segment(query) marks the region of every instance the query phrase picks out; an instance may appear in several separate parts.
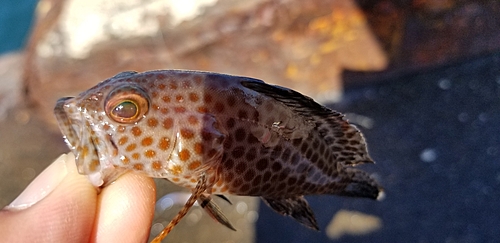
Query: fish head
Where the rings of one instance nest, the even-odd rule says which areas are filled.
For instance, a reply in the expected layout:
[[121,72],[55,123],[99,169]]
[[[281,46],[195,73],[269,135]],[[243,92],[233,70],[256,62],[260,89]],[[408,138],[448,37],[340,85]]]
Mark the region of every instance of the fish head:
[[169,129],[173,124],[167,124],[169,120],[167,115],[159,109],[155,109],[155,105],[152,97],[157,95],[147,88],[149,80],[145,77],[137,77],[135,72],[125,72],[117,75],[74,97],[68,97],[59,99],[54,110],[60,128],[70,149],[74,153],[79,173],[86,175],[95,186],[100,186],[111,181],[129,169],[144,172],[152,177],[166,171],[151,170],[155,165],[155,161],[163,161],[169,158],[172,151],[171,141],[175,141],[176,133],[175,129]]

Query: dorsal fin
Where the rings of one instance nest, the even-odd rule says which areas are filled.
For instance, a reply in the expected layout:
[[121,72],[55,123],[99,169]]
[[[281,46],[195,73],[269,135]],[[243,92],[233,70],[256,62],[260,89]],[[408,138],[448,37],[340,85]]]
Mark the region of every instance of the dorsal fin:
[[327,116],[342,117],[342,114],[331,110],[319,104],[309,97],[305,96],[298,92],[287,88],[275,85],[271,85],[261,81],[252,79],[250,80],[240,82],[245,87],[272,98],[282,103],[291,109],[298,114],[302,115],[305,119],[312,115],[325,117]]
[[267,84],[259,80],[250,79],[241,82],[242,86],[274,99],[288,108],[303,119],[307,123],[313,124],[314,128],[330,147],[333,150],[337,153],[337,161],[345,165],[352,165],[364,163],[373,163],[373,161],[369,156],[367,151],[365,139],[359,131],[354,125],[349,124],[342,114],[319,104],[309,97],[303,95],[293,90],[278,86]]

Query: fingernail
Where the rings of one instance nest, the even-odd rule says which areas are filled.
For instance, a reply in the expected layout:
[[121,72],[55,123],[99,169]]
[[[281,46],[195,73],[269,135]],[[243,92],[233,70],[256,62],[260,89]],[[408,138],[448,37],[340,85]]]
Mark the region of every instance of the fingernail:
[[30,207],[41,200],[49,194],[63,179],[67,175],[68,171],[66,165],[66,161],[69,156],[64,154],[58,158],[48,167],[30,183],[27,187],[12,203],[5,207],[5,209],[12,210],[20,210],[25,209]]

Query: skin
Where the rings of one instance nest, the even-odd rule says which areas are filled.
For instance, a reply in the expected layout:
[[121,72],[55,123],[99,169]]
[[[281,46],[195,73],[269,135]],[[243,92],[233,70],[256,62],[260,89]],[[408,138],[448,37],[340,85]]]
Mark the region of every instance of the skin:
[[[127,173],[121,176],[117,180],[100,191],[93,187],[86,177],[77,173],[73,155],[69,154],[58,159],[41,174],[34,181],[14,202],[0,211],[0,237],[2,242],[146,242],[149,236],[150,228],[154,213],[155,197],[155,184],[151,178],[133,173]],[[52,188],[45,196],[36,197],[44,188]],[[26,204],[21,205],[20,201],[34,203],[26,208]],[[47,175],[46,171],[50,171],[50,176]]]

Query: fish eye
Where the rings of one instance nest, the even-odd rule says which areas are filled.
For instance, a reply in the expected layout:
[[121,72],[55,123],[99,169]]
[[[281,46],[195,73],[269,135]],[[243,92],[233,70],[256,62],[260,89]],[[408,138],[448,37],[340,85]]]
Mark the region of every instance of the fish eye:
[[131,86],[124,86],[116,89],[110,92],[106,100],[105,105],[105,111],[108,116],[113,120],[117,122],[122,123],[128,124],[133,123],[140,121],[147,112],[149,107],[148,96],[140,88]]
[[115,108],[109,113],[116,117],[128,118],[128,119],[136,117],[139,109],[137,105],[134,101],[126,100],[113,107]]

